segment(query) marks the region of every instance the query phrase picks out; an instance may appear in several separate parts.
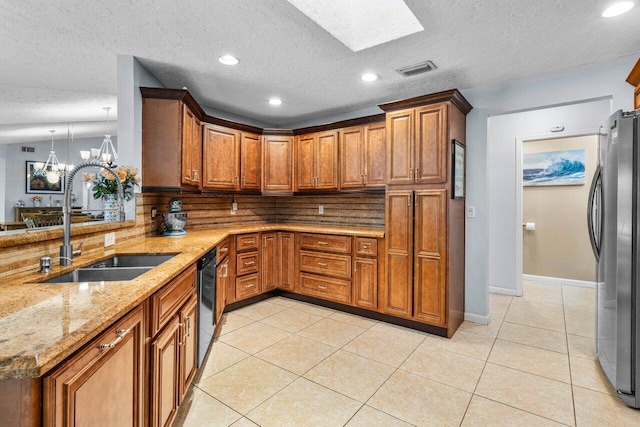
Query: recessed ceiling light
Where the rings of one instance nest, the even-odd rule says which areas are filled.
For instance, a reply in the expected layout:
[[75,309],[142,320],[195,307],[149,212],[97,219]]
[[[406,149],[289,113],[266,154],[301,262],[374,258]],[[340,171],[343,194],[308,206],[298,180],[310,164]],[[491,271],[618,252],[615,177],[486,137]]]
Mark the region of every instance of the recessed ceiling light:
[[623,1],[614,4],[608,7],[601,15],[606,18],[618,16],[627,12],[634,7],[634,3],[631,1]]
[[269,102],[270,105],[277,106],[282,104],[282,100],[279,98],[273,97],[275,98],[270,98],[268,102]]
[[374,73],[366,73],[361,75],[361,79],[366,82],[370,82],[375,81],[379,78],[379,75]]
[[220,57],[219,56],[218,61],[221,63],[225,65],[237,65],[239,62],[238,58],[235,57],[231,55],[224,55]]

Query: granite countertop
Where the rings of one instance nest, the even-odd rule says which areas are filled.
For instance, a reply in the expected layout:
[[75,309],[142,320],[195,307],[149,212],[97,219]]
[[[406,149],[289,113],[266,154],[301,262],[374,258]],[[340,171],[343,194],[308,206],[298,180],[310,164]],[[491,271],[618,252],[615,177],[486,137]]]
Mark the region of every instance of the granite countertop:
[[46,284],[38,283],[42,278],[34,267],[33,272],[8,276],[0,286],[0,373],[0,379],[23,378],[33,378],[41,376],[65,359],[155,292],[228,236],[243,233],[274,230],[323,233],[383,238],[385,229],[298,224],[257,224],[200,230],[187,230],[187,235],[180,237],[146,237],[130,240],[98,252],[77,257],[72,266],[61,267],[56,262],[49,277],[87,265],[97,260],[116,254],[157,253],[178,253],[174,257],[133,280],[114,282],[85,282],[78,284]]

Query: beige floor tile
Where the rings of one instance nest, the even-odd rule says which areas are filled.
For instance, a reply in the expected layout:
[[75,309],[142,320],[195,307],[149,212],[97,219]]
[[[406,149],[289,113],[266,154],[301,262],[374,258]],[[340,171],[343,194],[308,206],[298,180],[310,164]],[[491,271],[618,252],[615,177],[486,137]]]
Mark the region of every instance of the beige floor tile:
[[245,415],[251,410],[275,394],[296,379],[296,375],[255,357],[250,357],[211,377],[200,383],[198,387],[241,414]]
[[471,394],[405,371],[397,370],[366,404],[393,416],[418,426],[458,426],[462,420],[466,409],[471,398]]
[[597,357],[595,346],[595,338],[584,337],[568,334],[567,336],[570,356],[582,357],[595,360]]
[[501,427],[523,426],[532,427],[561,426],[563,425],[545,418],[481,397],[474,395],[468,408],[461,427],[484,427],[488,426]]
[[562,423],[572,425],[574,420],[571,386],[568,384],[494,364],[487,363],[476,389],[475,394]]
[[498,335],[500,329],[503,322],[502,319],[495,320],[492,316],[491,324],[485,325],[468,321],[463,321],[458,330],[477,334],[494,338]]
[[504,322],[498,336],[499,339],[518,343],[557,352],[567,354],[566,333],[554,331],[508,322]]
[[248,414],[249,418],[261,426],[265,427],[274,426],[342,426],[358,411],[362,404],[354,400],[314,383],[303,378],[299,378]]
[[220,341],[244,351],[248,353],[253,354],[287,337],[290,333],[271,326],[256,322],[232,332],[224,335],[219,338]]
[[271,303],[284,306],[289,308],[295,306],[299,304],[299,302],[293,299],[284,297],[282,296],[278,296],[270,298],[267,301]]
[[292,333],[296,332],[324,318],[317,315],[302,311],[290,309],[285,310],[259,321],[262,323],[285,330]]
[[250,420],[244,417],[243,417],[231,425],[231,427],[259,427],[259,426]]
[[568,334],[576,335],[591,338],[595,338],[596,321],[595,320],[595,309],[586,309],[582,308],[576,309],[567,308],[567,313],[565,316],[566,326],[566,330]]
[[485,361],[488,357],[495,339],[490,337],[483,336],[458,330],[451,339],[429,335],[426,340],[429,345],[460,354],[476,358]]
[[230,425],[241,418],[241,415],[201,390],[194,388],[193,392],[191,405],[182,427],[200,427],[205,425],[210,426],[215,426],[226,427]]
[[304,302],[300,302],[291,308],[298,310],[303,311],[314,314],[319,316],[326,317],[336,312],[336,310],[331,309],[317,305]]
[[492,363],[524,371],[529,373],[564,382],[571,383],[568,355],[499,339],[497,339],[490,354],[488,361]]
[[340,348],[353,339],[365,331],[365,329],[352,325],[326,318],[325,318],[298,332],[297,334],[326,344]]
[[530,326],[562,332],[565,332],[563,305],[545,303],[532,301],[517,298],[513,300],[505,317],[505,321]]
[[297,335],[292,335],[255,354],[260,358],[299,375],[303,374],[329,356],[337,350],[335,347]]
[[528,300],[556,304],[563,304],[562,294],[562,290],[561,286],[541,284],[529,281],[523,281],[523,294],[522,298]]
[[412,425],[369,406],[365,405],[360,409],[346,425],[345,427],[374,427],[372,426],[381,427],[409,427]]
[[418,341],[429,335],[429,334],[419,331],[388,323],[384,322],[379,322],[372,326],[370,330],[376,332],[384,333],[394,337],[397,339],[411,341],[415,340]]
[[248,318],[237,314],[234,312],[225,314],[221,321],[221,330],[220,335],[227,334],[240,328],[248,325],[255,322],[253,320]]
[[397,330],[397,335],[393,333],[396,330],[390,329],[391,333],[385,328],[375,328],[379,325],[375,325],[342,348],[345,350],[359,355],[394,367],[400,366],[425,338],[422,334],[404,334],[402,330]]
[[431,346],[425,341],[419,346],[399,368],[424,377],[470,392],[473,392],[479,379],[485,364],[484,361],[470,357],[437,348]]
[[581,307],[595,309],[595,302],[596,292],[595,288],[591,288],[571,286],[563,285],[562,288],[564,305],[572,307]]
[[249,354],[219,341],[215,341],[210,351],[206,364],[203,368],[203,371],[198,382],[202,382],[211,376],[244,359],[250,356]]
[[604,393],[616,395],[616,391],[609,381],[597,360],[581,358],[582,357],[571,357],[570,360],[571,366],[572,384],[581,387]]
[[267,300],[260,302],[243,307],[234,311],[237,314],[257,321],[273,315],[282,311],[287,308],[282,305],[272,303]]
[[577,427],[588,426],[600,427],[605,426],[636,426],[640,425],[640,410],[630,408],[625,405],[619,397],[590,390],[575,386],[573,388],[574,393],[575,411],[577,423]]
[[327,317],[331,319],[354,325],[366,329],[368,329],[378,323],[377,321],[363,317],[347,313],[340,312],[336,312]]
[[491,293],[489,297],[490,311],[493,320],[501,320],[506,313],[514,297],[509,295]]
[[307,372],[304,377],[314,382],[322,385],[340,393],[364,403],[370,398],[396,369],[392,367],[342,350],[339,350]]

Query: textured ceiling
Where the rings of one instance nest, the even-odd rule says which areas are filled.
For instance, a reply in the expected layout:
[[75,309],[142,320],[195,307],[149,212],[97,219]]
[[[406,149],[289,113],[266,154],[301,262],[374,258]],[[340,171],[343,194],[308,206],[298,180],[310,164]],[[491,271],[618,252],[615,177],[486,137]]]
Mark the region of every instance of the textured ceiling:
[[[357,52],[350,50],[285,0],[194,0],[186,2],[171,0],[102,1],[92,0],[0,0],[0,124],[51,121],[74,101],[89,102],[94,95],[98,105],[116,95],[116,54],[134,55],[167,87],[179,88],[186,86],[201,104],[282,127],[315,117],[339,114],[390,101],[453,88],[464,89],[590,63],[640,53],[640,6],[620,17],[606,20],[599,16],[611,0],[527,0],[406,0],[425,30],[409,36]],[[430,59],[439,67],[436,71],[408,78],[400,76],[393,69]],[[227,67],[217,63],[217,57],[228,52],[240,58],[239,66]],[[376,72],[382,78],[374,83],[364,83],[358,78],[364,71]],[[272,96],[282,97],[283,104],[275,109],[265,102]],[[64,91],[79,92],[65,98]]]

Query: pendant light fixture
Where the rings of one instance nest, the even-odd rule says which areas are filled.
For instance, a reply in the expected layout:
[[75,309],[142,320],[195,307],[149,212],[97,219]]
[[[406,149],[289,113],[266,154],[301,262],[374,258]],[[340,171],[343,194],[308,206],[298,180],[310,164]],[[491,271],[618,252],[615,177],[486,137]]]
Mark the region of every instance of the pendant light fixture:
[[118,155],[113,144],[109,130],[110,127],[109,114],[111,107],[106,107],[102,108],[107,112],[107,132],[105,133],[105,137],[99,149],[93,147],[90,152],[88,151],[80,151],[82,160],[88,160],[91,156],[95,162],[96,161],[109,166],[110,167],[116,167],[118,162]]
[[54,136],[55,130],[50,130],[51,136],[51,150],[46,163],[38,162],[35,163],[34,175],[42,177],[46,177],[47,181],[52,184],[56,184],[65,173],[65,164],[59,162],[55,153],[54,142]]

